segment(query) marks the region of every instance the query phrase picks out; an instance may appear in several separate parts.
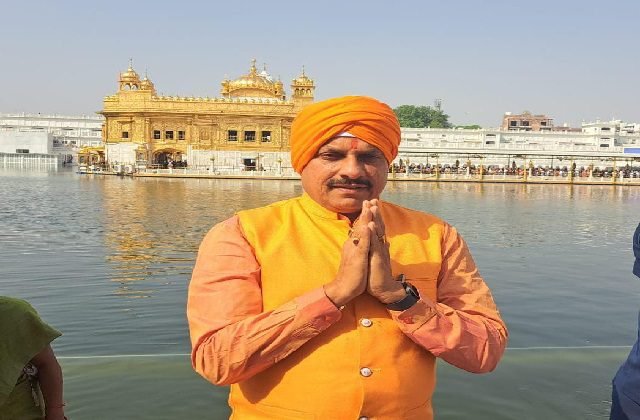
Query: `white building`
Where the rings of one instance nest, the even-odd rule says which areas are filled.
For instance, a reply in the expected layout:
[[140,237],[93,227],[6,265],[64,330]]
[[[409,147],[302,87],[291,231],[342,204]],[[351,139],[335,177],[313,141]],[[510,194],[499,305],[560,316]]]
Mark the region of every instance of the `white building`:
[[[551,159],[551,156],[563,156],[584,163],[600,158],[628,160],[640,158],[640,124],[611,121],[609,122],[584,123],[581,131],[556,131],[538,131],[485,129],[402,128],[398,159],[405,158],[417,163],[428,157],[441,157],[444,161],[458,159],[473,155],[487,158],[486,163],[498,163],[505,156],[536,156],[538,161]],[[491,158],[498,155],[503,157]]]
[[[7,142],[7,146],[19,146],[18,142],[41,137],[36,136],[36,132],[50,136],[51,146],[48,153],[52,154],[75,157],[79,148],[87,146],[102,146],[102,126],[104,119],[100,116],[74,116],[52,115],[20,113],[16,114],[0,113],[0,141]],[[32,151],[30,142],[22,147],[15,147],[15,149],[30,150],[30,153],[42,153]],[[32,133],[26,136],[19,133]],[[15,140],[10,141],[11,137]]]
[[0,153],[13,154],[53,154],[53,135],[50,133],[39,131],[0,131]]

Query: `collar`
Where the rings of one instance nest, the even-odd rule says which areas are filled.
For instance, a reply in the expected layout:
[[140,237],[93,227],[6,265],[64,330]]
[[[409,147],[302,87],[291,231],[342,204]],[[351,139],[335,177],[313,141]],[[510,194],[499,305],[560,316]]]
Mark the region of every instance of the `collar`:
[[313,200],[305,191],[299,200],[302,206],[307,212],[316,216],[324,219],[335,220],[344,220],[349,222],[349,219],[341,214],[331,211],[325,208],[314,200]]

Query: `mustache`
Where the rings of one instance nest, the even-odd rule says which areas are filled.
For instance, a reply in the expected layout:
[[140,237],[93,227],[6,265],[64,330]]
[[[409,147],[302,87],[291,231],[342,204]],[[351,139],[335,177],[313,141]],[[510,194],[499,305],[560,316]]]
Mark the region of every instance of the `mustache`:
[[372,183],[368,180],[363,178],[352,179],[344,178],[338,179],[330,179],[327,183],[327,187],[335,187],[355,185],[364,185],[368,187],[372,187]]

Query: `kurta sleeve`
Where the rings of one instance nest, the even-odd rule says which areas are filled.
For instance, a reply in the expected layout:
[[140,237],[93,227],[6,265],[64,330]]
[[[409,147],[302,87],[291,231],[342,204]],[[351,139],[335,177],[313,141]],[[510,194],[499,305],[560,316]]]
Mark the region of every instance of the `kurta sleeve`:
[[195,370],[209,381],[219,385],[236,383],[257,374],[293,352],[306,342],[340,319],[340,312],[326,296],[322,287],[314,289],[271,311],[263,311],[261,285],[261,271],[252,249],[242,232],[238,217],[234,216],[211,229],[201,244],[189,287],[187,309],[192,347],[192,363]]
[[505,324],[501,318],[490,291],[480,274],[465,242],[453,227],[445,223],[442,245],[443,260],[438,279],[437,294],[437,303],[423,297],[412,307],[403,312],[390,311],[404,333],[422,347],[451,364],[467,371],[481,373],[492,371],[500,360],[507,344],[508,332]]

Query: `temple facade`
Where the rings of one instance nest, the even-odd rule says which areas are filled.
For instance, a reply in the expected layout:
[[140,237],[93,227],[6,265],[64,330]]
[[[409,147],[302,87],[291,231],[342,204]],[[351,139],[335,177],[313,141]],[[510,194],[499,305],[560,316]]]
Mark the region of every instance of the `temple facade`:
[[131,164],[140,167],[156,165],[160,167],[174,166],[234,168],[241,170],[254,170],[266,167],[290,166],[289,141],[291,123],[299,111],[314,100],[315,83],[304,72],[290,83],[291,97],[287,98],[282,81],[271,78],[265,69],[259,72],[253,59],[248,73],[233,80],[223,80],[221,88],[221,96],[217,98],[165,96],[159,96],[153,83],[147,76],[140,77],[131,64],[128,69],[120,74],[118,89],[114,95],[105,97],[103,109],[100,113],[105,119],[102,132],[105,160],[109,163]]

